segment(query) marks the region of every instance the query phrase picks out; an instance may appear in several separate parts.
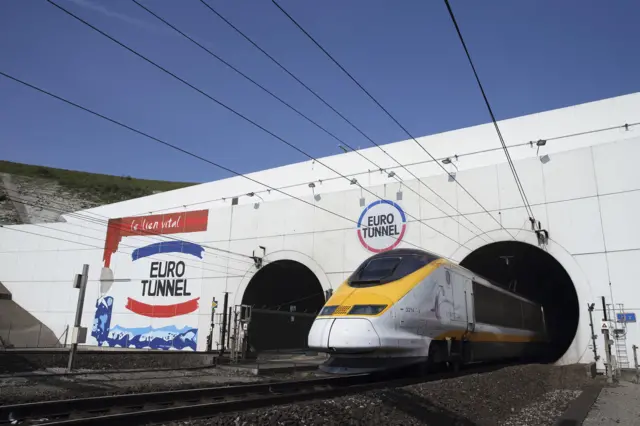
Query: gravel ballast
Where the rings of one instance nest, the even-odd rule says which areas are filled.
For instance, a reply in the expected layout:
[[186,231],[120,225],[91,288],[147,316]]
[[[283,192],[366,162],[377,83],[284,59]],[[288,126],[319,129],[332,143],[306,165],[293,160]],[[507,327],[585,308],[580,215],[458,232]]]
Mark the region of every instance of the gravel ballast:
[[580,388],[593,381],[587,377],[584,365],[558,367],[543,365],[529,365],[509,367],[486,373],[469,375],[453,379],[434,381],[400,388],[377,390],[357,395],[271,407],[243,412],[229,413],[205,419],[169,423],[165,426],[187,425],[191,426],[210,425],[231,425],[238,426],[261,425],[421,425],[468,425],[489,426],[552,425],[554,421],[580,393]]
[[232,372],[219,368],[205,368],[200,369],[159,371],[104,373],[94,372],[90,374],[68,375],[35,375],[24,377],[8,377],[0,378],[0,405],[60,399],[112,395],[127,393],[169,390],[251,383],[274,379],[257,377],[247,372]]

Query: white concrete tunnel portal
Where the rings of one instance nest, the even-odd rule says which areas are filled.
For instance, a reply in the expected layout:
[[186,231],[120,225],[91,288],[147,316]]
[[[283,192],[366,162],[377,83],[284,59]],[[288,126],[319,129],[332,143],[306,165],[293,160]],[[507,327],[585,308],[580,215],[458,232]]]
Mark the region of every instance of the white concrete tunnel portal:
[[476,249],[461,260],[460,265],[510,290],[542,305],[545,313],[545,319],[550,342],[549,349],[544,359],[539,360],[545,362],[555,362],[562,358],[572,344],[578,330],[580,314],[578,295],[572,279],[560,262],[548,252],[531,244],[514,240],[493,242]]
[[252,306],[252,313],[248,331],[249,339],[249,350],[253,353],[272,350],[299,350],[307,347],[307,337],[313,321],[325,303],[325,297],[323,287],[314,272],[302,263],[294,260],[283,259],[270,262],[265,265],[252,277],[247,286],[242,297],[242,304]]
[[[387,174],[368,170],[359,155],[350,152],[322,159],[336,168],[353,169],[358,181],[389,203],[378,203],[355,186],[308,161],[253,173],[251,179],[288,190],[289,197],[237,177],[85,210],[89,214],[110,219],[104,230],[104,250],[89,251],[77,245],[97,245],[96,237],[62,239],[60,233],[77,233],[83,219],[71,213],[44,228],[29,224],[0,228],[0,276],[13,305],[29,314],[28,321],[10,333],[13,343],[33,342],[32,324],[51,330],[50,337],[63,335],[74,315],[77,291],[66,283],[83,263],[90,264],[91,278],[82,326],[90,329],[103,308],[114,316],[88,337],[87,346],[123,347],[120,329],[135,337],[137,348],[161,349],[206,350],[212,312],[206,301],[218,301],[218,309],[227,292],[227,308],[247,303],[255,308],[248,342],[256,351],[304,349],[310,324],[324,303],[326,291],[338,286],[362,261],[377,250],[414,246],[442,255],[504,286],[532,299],[544,305],[551,342],[548,361],[563,364],[593,362],[592,347],[602,355],[604,336],[596,331],[592,342],[587,305],[604,301],[632,314],[637,308],[636,264],[640,263],[640,224],[634,214],[640,206],[639,130],[640,124],[640,93],[628,95],[502,121],[512,144],[510,148],[535,212],[550,237],[547,243],[539,246],[501,147],[496,144],[494,126],[487,124],[424,137],[418,143],[431,147],[439,160],[460,156],[461,160],[447,169],[456,174],[454,180],[417,153],[414,141],[390,143],[387,148],[403,164],[412,164],[423,185],[416,181],[396,182]],[[190,243],[189,296],[145,294],[142,279],[150,278],[149,257],[133,257],[129,250],[156,250],[156,244],[119,231],[117,224],[148,224],[160,225],[162,240],[175,239]],[[227,261],[228,275],[209,274],[207,265],[220,265],[217,251],[200,243],[217,244],[241,257]],[[373,238],[364,229],[381,214],[394,214],[393,230]],[[640,325],[633,320],[623,341],[615,340],[629,352],[640,339]],[[96,286],[102,268],[118,272],[117,279],[135,278],[130,282],[112,282],[108,289]],[[185,308],[169,318],[148,316],[147,306]],[[265,247],[262,269],[245,259],[258,247]],[[149,339],[167,326],[181,334],[173,340]],[[47,283],[35,298],[24,281]],[[462,230],[455,217],[467,217],[477,228]],[[549,142],[540,150],[526,142],[544,138]],[[455,182],[463,186],[483,203],[478,207]],[[373,158],[384,157],[375,147],[361,150]],[[217,327],[210,342],[221,345],[221,327]],[[593,316],[596,329],[601,328],[598,305]],[[330,212],[352,219],[348,226]],[[260,193],[262,198],[257,209],[253,195]],[[451,205],[452,211],[437,200],[438,196]],[[619,365],[633,365],[622,357]],[[306,206],[291,197],[307,200]]]
[[[541,362],[556,362],[567,352],[577,333],[580,315],[578,295],[572,279],[559,261],[547,251],[526,242],[510,240],[489,243],[474,250],[460,261],[461,265],[504,287],[541,304],[544,308],[550,341],[549,350]],[[301,262],[285,259],[269,262],[251,278],[242,297],[242,303],[253,307],[252,319],[249,332],[249,345],[252,352],[273,350],[304,349],[311,323],[325,302],[323,287],[315,274]]]

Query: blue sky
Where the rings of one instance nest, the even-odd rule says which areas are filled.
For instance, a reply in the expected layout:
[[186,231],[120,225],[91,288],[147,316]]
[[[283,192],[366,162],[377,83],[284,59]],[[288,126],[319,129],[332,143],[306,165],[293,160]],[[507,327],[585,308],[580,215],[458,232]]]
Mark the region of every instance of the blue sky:
[[[305,160],[302,155],[255,128],[80,23],[43,0],[5,0],[0,3],[0,70],[6,72],[239,171],[249,172]],[[640,2],[581,0],[516,2],[451,0],[453,8],[495,112],[502,119],[640,91],[640,57],[635,53],[640,35]],[[489,117],[442,1],[340,0],[279,0],[281,4],[417,137],[487,122]],[[228,174],[0,77],[0,159],[57,167],[144,178],[201,182],[224,178]],[[80,16],[212,95],[315,156],[339,153],[337,142],[308,123],[128,0],[55,0]],[[386,116],[267,0],[206,0],[380,144],[407,138]],[[367,148],[369,143],[196,0],[141,0],[147,6],[352,145]]]

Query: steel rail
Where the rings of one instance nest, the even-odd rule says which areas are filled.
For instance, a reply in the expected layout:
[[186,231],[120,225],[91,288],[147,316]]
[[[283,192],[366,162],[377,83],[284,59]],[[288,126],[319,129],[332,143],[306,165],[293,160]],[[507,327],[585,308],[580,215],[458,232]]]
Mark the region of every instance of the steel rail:
[[303,395],[317,395],[320,391],[330,392],[356,385],[379,383],[383,377],[367,374],[359,374],[326,378],[214,387],[140,393],[47,401],[0,406],[0,424],[77,425],[96,425],[124,421],[128,424],[139,424],[211,415],[231,409],[248,408],[246,404],[253,405],[260,402],[270,404],[277,400],[297,400]]
[[297,402],[313,399],[330,398],[382,388],[397,387],[493,371],[516,363],[500,363],[470,366],[458,372],[431,373],[421,377],[399,374],[397,370],[368,374],[356,374],[313,379],[190,389],[128,394],[111,396],[58,400],[0,406],[0,424],[13,424],[46,426],[79,425],[101,425],[110,426],[115,424],[142,425],[209,417],[229,411],[238,411]]

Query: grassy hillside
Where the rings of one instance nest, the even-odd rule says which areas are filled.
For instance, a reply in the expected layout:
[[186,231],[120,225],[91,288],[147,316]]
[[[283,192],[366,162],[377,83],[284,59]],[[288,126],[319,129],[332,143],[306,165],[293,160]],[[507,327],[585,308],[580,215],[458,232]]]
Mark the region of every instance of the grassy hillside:
[[194,183],[171,182],[163,181],[136,179],[129,176],[116,176],[83,172],[17,163],[0,160],[0,173],[6,173],[34,178],[43,179],[55,182],[61,186],[80,195],[88,200],[104,204],[150,195],[156,192],[162,192],[194,185]]

